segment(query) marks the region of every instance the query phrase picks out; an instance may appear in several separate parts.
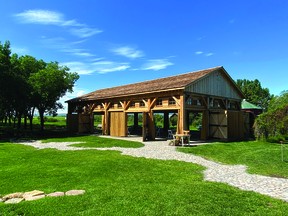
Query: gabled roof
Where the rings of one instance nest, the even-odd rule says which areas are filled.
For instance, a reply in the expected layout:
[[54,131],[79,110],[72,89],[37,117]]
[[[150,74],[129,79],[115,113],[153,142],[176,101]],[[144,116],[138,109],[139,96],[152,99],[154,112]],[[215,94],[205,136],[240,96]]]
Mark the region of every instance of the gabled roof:
[[244,99],[241,104],[241,109],[245,109],[243,110],[247,109],[250,110],[251,109],[255,109],[262,110],[262,108],[253,104],[249,102]]
[[[102,99],[111,98],[130,96],[135,95],[144,94],[156,92],[160,92],[172,90],[184,89],[188,85],[202,78],[215,71],[221,70],[227,73],[223,67],[216,67],[194,72],[187,73],[174,76],[147,81],[131,84],[120,86],[109,88],[97,90],[79,97],[66,101],[69,102],[74,102],[98,100]],[[241,95],[243,93],[238,89]]]

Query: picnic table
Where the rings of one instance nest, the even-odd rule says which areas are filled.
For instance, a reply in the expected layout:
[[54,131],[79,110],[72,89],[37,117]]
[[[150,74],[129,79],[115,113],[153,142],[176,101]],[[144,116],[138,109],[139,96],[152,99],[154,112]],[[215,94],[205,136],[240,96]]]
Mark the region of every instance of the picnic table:
[[190,134],[176,134],[174,135],[173,136],[173,141],[175,146],[176,144],[176,143],[180,141],[182,146],[184,146],[184,144],[189,144],[190,142]]

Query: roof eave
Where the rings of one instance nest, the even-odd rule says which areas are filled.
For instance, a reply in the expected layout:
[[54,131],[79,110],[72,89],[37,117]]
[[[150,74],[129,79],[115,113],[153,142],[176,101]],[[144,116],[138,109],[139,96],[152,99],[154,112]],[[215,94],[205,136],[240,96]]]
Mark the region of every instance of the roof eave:
[[106,99],[114,99],[126,97],[130,97],[144,95],[156,93],[160,93],[167,92],[183,90],[186,88],[184,87],[180,87],[178,88],[174,88],[162,90],[154,91],[145,92],[129,94],[113,96],[104,97],[89,99],[90,98],[86,99],[85,98],[81,99],[81,97],[80,97],[65,101],[65,103],[73,103],[89,101],[94,101]]

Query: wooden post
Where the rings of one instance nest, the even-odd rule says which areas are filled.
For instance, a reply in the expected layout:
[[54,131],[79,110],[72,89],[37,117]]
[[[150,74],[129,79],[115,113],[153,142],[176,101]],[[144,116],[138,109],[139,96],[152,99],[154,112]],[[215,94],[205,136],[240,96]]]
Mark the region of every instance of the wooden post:
[[183,95],[182,95],[180,97],[180,107],[178,111],[178,115],[177,128],[177,134],[183,134],[184,130],[188,130],[186,118],[185,100],[185,96]]
[[209,112],[210,111],[206,110],[204,112],[203,110],[202,121],[201,136],[201,140],[207,140],[209,137]]
[[169,125],[169,112],[164,112],[164,132],[163,132],[165,137],[169,136],[168,135]]
[[142,126],[142,139],[143,137],[142,141],[146,141],[148,127],[147,122],[147,114],[148,113],[144,112],[141,114],[143,115],[142,120],[143,125]]
[[110,105],[110,101],[109,103],[105,102],[106,103],[102,104],[104,108],[104,125],[102,125],[103,129],[101,130],[103,130],[103,134],[105,135],[109,135],[110,131],[109,130],[110,126],[109,119],[109,114],[108,110]]
[[155,130],[154,119],[153,112],[151,109],[149,113],[148,111],[148,131],[149,139],[151,140],[155,140]]
[[74,105],[73,107],[71,103],[68,103],[68,114],[72,114],[74,107]]
[[105,130],[105,113],[101,115],[102,119],[101,123],[102,129],[101,127],[102,131],[103,136],[105,133],[104,134]]
[[134,113],[134,128],[138,128],[138,113]]
[[153,117],[153,113],[152,111],[150,112],[143,112],[143,132],[142,130],[143,137],[143,141],[154,140],[155,140],[155,130]]
[[122,118],[124,118],[124,122],[122,124],[122,128],[123,126],[124,130],[122,134],[119,136],[126,136],[124,137],[128,136],[128,132],[127,121],[128,117],[126,112],[123,112],[124,117]]
[[90,132],[93,133],[94,133],[94,115],[92,111],[90,114]]

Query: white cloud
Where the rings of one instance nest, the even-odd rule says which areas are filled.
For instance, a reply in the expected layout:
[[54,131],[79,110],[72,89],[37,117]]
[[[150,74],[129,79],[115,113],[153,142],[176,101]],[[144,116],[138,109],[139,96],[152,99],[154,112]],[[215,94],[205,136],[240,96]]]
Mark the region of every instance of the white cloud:
[[20,22],[27,23],[41,24],[48,25],[61,25],[66,22],[65,21],[62,14],[57,12],[45,10],[27,10],[27,11],[20,13],[14,15],[17,17],[18,17]]
[[121,55],[122,56],[133,59],[143,57],[144,55],[144,53],[140,50],[138,50],[134,48],[127,46],[122,46],[124,47],[120,47],[110,50],[117,55]]
[[90,37],[94,35],[102,32],[102,30],[90,27],[85,24],[80,23],[75,20],[66,20],[63,14],[58,12],[48,10],[44,10],[38,9],[40,10],[27,10],[21,13],[16,14],[14,15],[20,22],[25,23],[39,24],[46,25],[53,25],[65,27],[70,27],[70,33],[74,35],[79,37],[82,38]]
[[169,66],[174,65],[174,64],[166,59],[151,59],[153,60],[149,60],[143,65],[142,66],[141,70],[155,70],[155,71],[167,68]]
[[195,53],[196,55],[200,55],[204,53],[201,51],[196,51]]
[[84,27],[82,28],[74,28],[69,31],[72,33],[72,34],[81,38],[86,38],[102,32],[104,31],[101,30],[92,28]]
[[95,55],[91,53],[86,49],[77,48],[86,40],[84,40],[71,42],[67,42],[66,39],[60,37],[50,38],[42,37],[42,42],[45,47],[55,49],[61,52],[68,53],[72,55],[74,55],[84,57],[91,57],[95,56]]
[[[83,50],[79,50],[79,52],[73,52],[74,55],[85,57],[91,57],[95,56],[95,55],[88,52],[84,52]],[[71,50],[68,51],[71,53]]]
[[215,54],[211,52],[207,53],[206,53],[202,51],[197,51],[196,50],[195,55],[205,55],[207,57],[214,55]]
[[100,61],[92,63],[93,68],[94,66],[95,71],[102,74],[111,72],[122,71],[127,69],[131,67],[130,66],[128,63],[121,63],[109,61]]
[[122,71],[127,69],[131,67],[130,66],[129,63],[123,63],[108,61],[84,62],[75,61],[73,62],[65,62],[61,63],[61,65],[69,67],[72,72],[76,72],[81,75],[88,75],[94,73],[98,73],[102,74],[111,72]]

